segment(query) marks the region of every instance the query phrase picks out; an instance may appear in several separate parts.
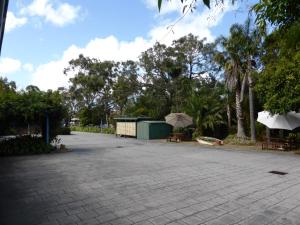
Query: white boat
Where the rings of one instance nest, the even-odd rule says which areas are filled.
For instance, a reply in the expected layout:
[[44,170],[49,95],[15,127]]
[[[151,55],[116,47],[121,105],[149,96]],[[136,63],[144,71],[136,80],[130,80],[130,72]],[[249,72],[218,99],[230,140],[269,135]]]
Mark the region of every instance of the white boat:
[[216,138],[210,137],[199,137],[196,139],[198,143],[202,144],[211,145],[222,145],[224,144],[222,140]]

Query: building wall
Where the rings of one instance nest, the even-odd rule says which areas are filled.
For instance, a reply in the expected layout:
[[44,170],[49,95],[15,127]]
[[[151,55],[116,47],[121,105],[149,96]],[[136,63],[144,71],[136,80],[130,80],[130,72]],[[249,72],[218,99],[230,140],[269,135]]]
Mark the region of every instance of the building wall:
[[136,122],[117,122],[116,125],[116,134],[119,135],[133,136],[134,138],[136,135]]
[[147,140],[154,139],[164,139],[170,136],[172,130],[172,126],[169,125],[162,121],[161,123],[159,122],[146,122],[142,121],[137,123],[137,139]]
[[149,139],[164,139],[170,136],[172,130],[172,126],[168,124],[164,123],[152,123],[150,124],[149,135]]
[[145,140],[149,140],[149,123],[142,122],[138,122],[137,127],[137,139]]

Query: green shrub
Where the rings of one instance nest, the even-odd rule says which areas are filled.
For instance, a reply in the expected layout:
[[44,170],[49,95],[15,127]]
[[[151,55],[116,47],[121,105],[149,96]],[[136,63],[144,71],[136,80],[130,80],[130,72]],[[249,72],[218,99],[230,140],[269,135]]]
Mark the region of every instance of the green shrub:
[[94,133],[101,133],[110,134],[114,134],[115,132],[114,128],[102,128],[90,126],[83,127],[77,126],[72,126],[71,129],[71,131],[87,132]]
[[102,128],[102,129],[101,133],[108,134],[115,134],[115,129],[113,128]]
[[266,126],[258,122],[256,122],[256,136],[258,141],[260,141],[264,140],[266,133]]
[[71,134],[71,130],[70,127],[62,127],[58,129],[58,135],[70,135]]
[[253,145],[256,143],[254,143],[249,139],[251,138],[237,138],[236,135],[232,134],[228,135],[224,140],[225,145],[226,144],[241,145]]
[[31,154],[35,154],[48,153],[55,149],[54,148],[54,147],[50,145],[45,144],[45,140],[43,138],[34,136],[26,135],[24,136],[20,136],[6,140],[0,141],[0,156],[24,155]]

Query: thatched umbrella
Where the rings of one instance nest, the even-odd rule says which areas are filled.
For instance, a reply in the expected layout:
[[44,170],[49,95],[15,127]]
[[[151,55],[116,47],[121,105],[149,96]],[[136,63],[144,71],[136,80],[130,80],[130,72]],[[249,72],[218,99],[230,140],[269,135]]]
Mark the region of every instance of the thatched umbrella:
[[186,127],[192,124],[193,124],[193,118],[188,115],[184,113],[171,113],[165,117],[166,123],[170,124],[171,125],[175,128],[181,128]]

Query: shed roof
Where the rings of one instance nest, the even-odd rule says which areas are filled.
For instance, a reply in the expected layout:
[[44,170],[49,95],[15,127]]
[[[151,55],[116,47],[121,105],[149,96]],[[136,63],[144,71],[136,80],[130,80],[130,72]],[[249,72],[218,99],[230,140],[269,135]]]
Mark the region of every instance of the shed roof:
[[142,121],[140,122],[149,123],[167,123],[164,121],[153,121],[145,120],[147,121]]
[[119,121],[138,121],[149,120],[152,118],[150,117],[118,117],[114,118],[114,120]]

